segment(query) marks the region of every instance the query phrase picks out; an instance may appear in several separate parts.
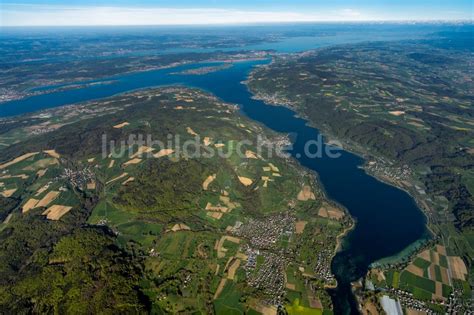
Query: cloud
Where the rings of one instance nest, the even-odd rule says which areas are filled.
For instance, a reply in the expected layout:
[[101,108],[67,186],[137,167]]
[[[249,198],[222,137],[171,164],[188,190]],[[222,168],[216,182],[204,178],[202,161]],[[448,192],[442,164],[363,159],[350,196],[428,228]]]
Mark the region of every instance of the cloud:
[[356,10],[352,9],[345,9],[341,10],[341,16],[354,17],[359,17],[363,14],[362,13]]
[[[20,5],[4,3],[0,5],[0,26],[60,26],[123,25],[200,25],[287,22],[317,22],[340,21],[371,21],[394,20],[407,20],[412,19],[429,20],[430,17],[416,16],[407,17],[406,12],[398,16],[394,13],[388,15],[388,11],[383,14],[375,12],[361,11],[357,9],[349,8],[334,10],[324,9],[307,11],[265,11],[237,9],[205,8],[126,7],[110,6],[78,6],[56,5]],[[463,16],[452,14],[455,19],[464,18]],[[444,12],[444,19],[450,18]],[[437,17],[431,16],[432,20]]]
[[180,8],[163,8],[107,7],[55,6],[34,5],[30,6],[5,5],[0,16],[0,23],[4,26],[46,26],[55,25],[59,26],[74,25],[190,25],[254,23],[291,22],[329,21],[340,20],[355,21],[367,18],[358,12],[350,9],[344,10],[338,13],[331,14],[327,12],[297,12],[245,10],[210,8],[201,9],[195,8],[184,9]]

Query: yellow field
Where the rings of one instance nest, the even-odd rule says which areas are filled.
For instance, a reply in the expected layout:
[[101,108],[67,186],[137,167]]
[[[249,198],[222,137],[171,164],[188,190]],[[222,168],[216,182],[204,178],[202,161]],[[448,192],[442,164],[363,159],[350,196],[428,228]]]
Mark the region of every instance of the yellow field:
[[58,159],[60,158],[60,154],[59,154],[54,150],[44,150],[43,152],[49,155],[54,158]]
[[134,165],[139,163],[143,160],[139,158],[134,158],[124,163],[123,166],[124,166]]
[[96,182],[94,181],[90,181],[92,182],[87,183],[87,189],[90,190],[94,190],[96,187]]
[[214,175],[209,175],[203,183],[202,186],[204,190],[207,190],[209,185],[216,179],[217,174],[212,174]]
[[203,142],[205,146],[209,146],[211,143],[211,139],[209,137],[205,137],[203,140]]
[[279,173],[279,168],[274,165],[271,163],[268,164],[272,171],[275,172]]
[[20,174],[18,175],[5,175],[1,177],[0,178],[1,179],[5,179],[20,178],[24,180],[29,178],[29,176],[25,174]]
[[193,136],[198,136],[198,135],[192,128],[188,127],[187,127],[186,131],[189,132],[187,133]]
[[114,166],[115,162],[115,160],[111,160],[108,166],[108,168],[112,168]]
[[218,298],[218,297],[222,291],[227,281],[227,279],[226,278],[222,278],[215,293],[213,298],[214,300]]
[[52,220],[58,220],[64,215],[69,212],[72,208],[73,207],[61,205],[53,205],[43,212],[43,215],[46,215],[47,219]]
[[177,232],[183,230],[190,230],[192,229],[188,226],[184,224],[175,224],[171,229],[172,232]]
[[260,178],[264,181],[263,186],[263,187],[267,188],[265,187],[268,187],[268,182],[270,182],[274,181],[274,180],[267,176],[263,176]]
[[45,207],[59,196],[60,192],[56,191],[50,191],[37,203],[36,207]]
[[127,176],[129,174],[125,172],[123,173],[117,177],[116,177],[112,179],[105,183],[108,184],[109,184],[113,182],[123,178]]
[[145,146],[140,146],[142,147],[139,147],[138,151],[131,156],[131,158],[135,158],[135,157],[143,155],[144,153],[148,153],[153,151],[153,148]]
[[39,196],[41,194],[49,188],[49,185],[47,184],[43,186],[39,189],[38,190],[35,195],[35,196]]
[[121,184],[124,185],[125,185],[130,182],[135,180],[135,178],[134,177],[130,177]]
[[114,126],[113,127],[113,128],[118,129],[120,129],[130,124],[128,122],[124,122],[119,124],[118,124]]
[[396,116],[400,116],[405,114],[405,112],[403,111],[389,111],[389,114]]
[[245,186],[249,186],[254,182],[249,178],[241,176],[238,176],[239,181]]
[[170,154],[174,153],[174,150],[172,149],[163,149],[161,150],[157,153],[153,155],[155,158],[159,158],[161,157],[170,155]]
[[240,252],[236,254],[236,257],[242,260],[245,260],[245,262],[248,258],[248,256]]
[[41,178],[43,176],[44,176],[47,171],[47,169],[40,169],[42,170],[38,170],[37,175],[37,176]]
[[0,193],[3,197],[7,198],[12,196],[16,191],[18,189],[7,189],[9,190],[4,190],[4,191]]
[[246,158],[253,159],[258,159],[258,158],[255,152],[251,151],[252,150],[247,150],[245,153]]
[[38,152],[34,152],[30,153],[27,153],[20,156],[6,163],[0,165],[0,169],[4,169],[10,166],[27,159],[40,153]]
[[228,269],[228,273],[227,278],[230,280],[234,280],[235,276],[235,274],[240,265],[241,261],[238,259],[234,259],[230,265]]
[[25,213],[30,210],[36,207],[36,206],[39,201],[38,199],[31,198],[23,205],[22,209],[22,213]]
[[13,216],[13,213],[10,213],[5,219],[3,222],[3,224],[8,224]]
[[204,209],[208,211],[220,212],[224,213],[228,212],[229,209],[227,207],[219,205],[215,206],[213,206],[209,201]]
[[223,214],[224,213],[218,212],[207,212],[206,215],[213,218],[218,220],[222,218]]
[[234,209],[238,206],[238,203],[231,202],[230,197],[229,198],[226,194],[225,196],[226,191],[225,193],[224,191],[224,195],[219,197],[220,201],[222,202],[228,207],[229,211],[233,210]]

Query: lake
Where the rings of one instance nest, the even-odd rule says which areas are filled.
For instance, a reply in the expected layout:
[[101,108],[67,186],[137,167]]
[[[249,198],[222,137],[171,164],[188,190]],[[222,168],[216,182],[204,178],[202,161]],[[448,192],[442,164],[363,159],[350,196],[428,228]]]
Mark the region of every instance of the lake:
[[129,74],[105,79],[103,81],[114,80],[113,84],[91,86],[46,94],[7,103],[0,105],[0,115],[4,116],[17,114],[105,97],[138,89],[159,86],[177,84],[200,88],[209,91],[227,102],[238,104],[244,114],[276,131],[291,134],[294,142],[290,152],[304,166],[317,172],[328,196],[348,209],[357,222],[354,229],[345,237],[341,251],[337,253],[331,265],[339,284],[338,288],[330,292],[338,314],[356,312],[356,305],[351,292],[351,282],[365,275],[371,263],[383,258],[397,254],[418,240],[428,237],[424,216],[410,196],[403,191],[379,181],[365,173],[360,167],[364,163],[361,158],[344,150],[339,158],[330,158],[324,155],[320,158],[310,158],[304,155],[304,146],[308,141],[317,139],[320,131],[307,125],[307,121],[295,116],[295,112],[287,108],[267,105],[261,101],[254,100],[243,82],[253,68],[269,61],[245,61],[236,63],[231,68],[204,75],[173,75],[172,72],[208,65],[200,64],[181,66],[177,68]]

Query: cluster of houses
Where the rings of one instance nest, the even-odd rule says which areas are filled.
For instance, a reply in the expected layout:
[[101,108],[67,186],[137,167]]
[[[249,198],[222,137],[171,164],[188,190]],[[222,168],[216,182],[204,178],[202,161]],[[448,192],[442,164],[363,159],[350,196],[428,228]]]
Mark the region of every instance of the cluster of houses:
[[262,290],[268,297],[267,303],[270,305],[282,305],[285,294],[286,293],[285,272],[286,267],[289,263],[288,259],[281,253],[274,253],[266,251],[260,251],[260,255],[263,257],[263,261],[255,272],[247,272],[247,283],[252,287]]
[[62,178],[67,179],[72,186],[79,189],[84,189],[89,183],[94,182],[95,182],[95,176],[93,172],[88,168],[84,168],[80,170],[74,170],[69,168],[65,168],[63,173]]
[[390,180],[396,182],[406,181],[410,179],[412,175],[412,171],[407,165],[399,166],[401,167],[387,165],[384,161],[371,161],[367,164],[366,168],[369,173],[372,173],[382,177]]
[[265,217],[267,218],[255,220],[254,219],[243,225],[238,229],[235,230],[234,235],[247,239],[253,248],[263,249],[278,248],[277,243],[284,235],[291,236],[292,232],[293,234],[296,218],[288,213],[284,213]]
[[474,298],[470,298],[472,299],[466,301],[466,300],[462,298],[463,292],[462,290],[455,288],[454,289],[452,293],[451,293],[449,297],[446,305],[447,307],[447,313],[450,314],[464,314],[462,313],[473,314],[474,312]]
[[426,303],[415,298],[414,298],[412,293],[403,290],[391,288],[390,287],[389,291],[391,295],[396,297],[398,302],[402,306],[405,308],[420,312],[424,312],[428,314],[429,314],[433,312],[426,306]]
[[271,305],[282,305],[286,290],[286,284],[285,277],[286,267],[290,262],[285,249],[279,246],[278,242],[284,237],[290,237],[294,231],[295,223],[295,217],[287,213],[282,213],[269,216],[263,219],[255,219],[251,220],[247,223],[240,225],[238,229],[233,229],[233,234],[249,240],[249,245],[246,245],[245,251],[247,256],[247,262],[245,267],[248,285],[263,291],[268,298],[265,303]]
[[334,250],[330,248],[325,248],[320,251],[318,251],[317,256],[317,262],[313,270],[317,278],[323,280],[329,284],[334,284],[336,280],[330,269],[332,259]]
[[[389,292],[391,296],[395,297],[397,301],[403,308],[427,314],[436,314],[436,312],[428,307],[427,302],[414,298],[413,294],[409,292],[399,289],[390,288],[387,292]],[[443,301],[437,300],[432,300],[430,304],[438,305],[446,307],[446,314],[470,314],[469,311],[473,309],[473,304],[471,300],[469,305],[465,305],[463,300],[461,296],[463,294],[462,290],[454,289],[447,300]]]
[[13,89],[4,88],[0,88],[0,103],[5,102],[21,99],[25,95]]

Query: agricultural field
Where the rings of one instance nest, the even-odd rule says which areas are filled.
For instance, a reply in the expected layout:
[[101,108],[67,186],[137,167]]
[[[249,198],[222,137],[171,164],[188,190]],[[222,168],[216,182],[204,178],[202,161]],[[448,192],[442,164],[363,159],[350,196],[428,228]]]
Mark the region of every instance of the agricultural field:
[[[442,240],[447,253],[439,256],[440,261],[430,262],[430,266],[424,266],[423,260],[418,259],[404,271],[399,270],[399,276],[394,281],[400,286],[415,292],[419,298],[430,299],[434,297],[441,300],[447,296],[454,284],[446,279],[446,257],[458,257],[467,269],[467,277],[457,277],[473,286],[472,276],[474,253],[472,233],[474,227],[473,214],[474,205],[472,164],[474,151],[474,126],[472,105],[474,98],[472,63],[473,59],[473,47],[469,32],[444,33],[440,38],[432,39],[394,42],[362,43],[325,48],[294,55],[276,57],[271,64],[257,68],[246,83],[256,98],[270,104],[289,107],[323,131],[329,139],[338,140],[353,151],[363,156],[367,161],[365,168],[367,172],[383,181],[404,189],[412,195],[426,215],[429,227],[435,239]],[[327,211],[321,210],[323,215],[331,215]]]
[[[399,168],[407,163],[415,172],[419,166],[429,167],[432,171],[423,178],[428,191],[438,191],[449,199],[459,227],[467,227],[472,223],[467,209],[461,207],[462,202],[471,199],[451,199],[438,184],[443,171],[450,173],[454,183],[450,187],[462,190],[472,186],[471,173],[468,161],[472,159],[472,139],[473,127],[471,103],[473,99],[471,62],[472,62],[471,46],[463,39],[463,33],[444,40],[404,43],[371,43],[324,49],[278,60],[270,66],[260,68],[253,73],[248,84],[256,96],[274,104],[285,104],[296,109],[333,136],[352,144],[354,148],[367,147],[368,153],[381,157],[379,164],[385,159],[395,162]],[[387,170],[385,176],[396,180],[395,172]],[[446,48],[454,41],[460,45],[454,49]],[[434,151],[442,153],[435,156],[429,153]],[[390,165],[381,165],[381,170]],[[461,175],[454,179],[454,174]],[[429,50],[429,54],[421,52]]]
[[[89,284],[91,290],[101,283],[107,283],[117,298],[127,293],[129,302],[125,305],[113,303],[105,293],[89,307],[118,311],[134,309],[161,312],[236,314],[252,313],[276,314],[278,304],[295,314],[301,311],[308,314],[331,313],[332,305],[326,288],[335,285],[330,264],[340,234],[352,224],[345,211],[324,196],[314,175],[286,157],[267,157],[267,152],[256,147],[257,136],[263,137],[267,144],[282,143],[283,136],[272,132],[240,115],[235,107],[201,91],[183,88],[163,88],[135,92],[106,99],[8,119],[2,123],[17,127],[5,128],[0,136],[12,142],[1,149],[0,177],[3,208],[0,238],[5,241],[0,247],[1,273],[6,281],[0,282],[0,292],[8,292],[0,303],[10,308],[20,295],[22,302],[14,306],[17,311],[34,299],[42,311],[87,308],[87,297],[79,293],[82,289],[79,277],[62,284],[56,278],[54,288],[46,289],[40,280],[66,270],[87,273],[95,270],[83,271],[71,259],[99,261],[104,266],[118,261],[116,273],[133,274],[133,281],[120,289],[112,274]],[[34,221],[33,242],[25,251],[9,257],[12,246],[23,240],[21,233]],[[51,299],[54,289],[63,292],[63,300]],[[25,269],[25,273],[14,272],[6,266]],[[35,289],[27,292],[25,283],[30,283]],[[42,129],[54,123],[60,128]],[[190,143],[188,150],[182,149],[182,143]],[[90,246],[97,239],[97,249]],[[226,155],[211,154],[217,150]],[[69,296],[78,299],[75,305]],[[47,292],[43,300],[42,290]]]
[[[459,256],[449,256],[444,245],[438,245],[424,250],[414,257],[403,269],[371,270],[369,277],[376,287],[383,288],[395,289],[394,296],[403,295],[402,292],[409,292],[414,300],[421,301],[426,305],[428,309],[432,306],[432,310],[436,311],[439,305],[447,305],[448,301],[457,298],[462,299],[471,295],[468,280],[468,271],[464,262]],[[415,302],[405,302],[404,306],[408,308]]]
[[[271,104],[287,106],[293,108],[326,132],[329,137],[336,138],[372,159],[370,170],[383,179],[408,189],[417,190],[447,198],[450,212],[455,216],[456,228],[469,230],[472,226],[472,173],[473,138],[474,128],[472,103],[474,96],[472,81],[472,47],[466,37],[469,33],[459,33],[443,39],[416,42],[370,43],[327,48],[278,59],[272,64],[255,70],[247,83],[256,96]],[[418,188],[409,183],[411,174],[421,182]],[[439,220],[443,223],[446,219],[445,213]],[[427,201],[429,207],[435,208],[434,204]]]

